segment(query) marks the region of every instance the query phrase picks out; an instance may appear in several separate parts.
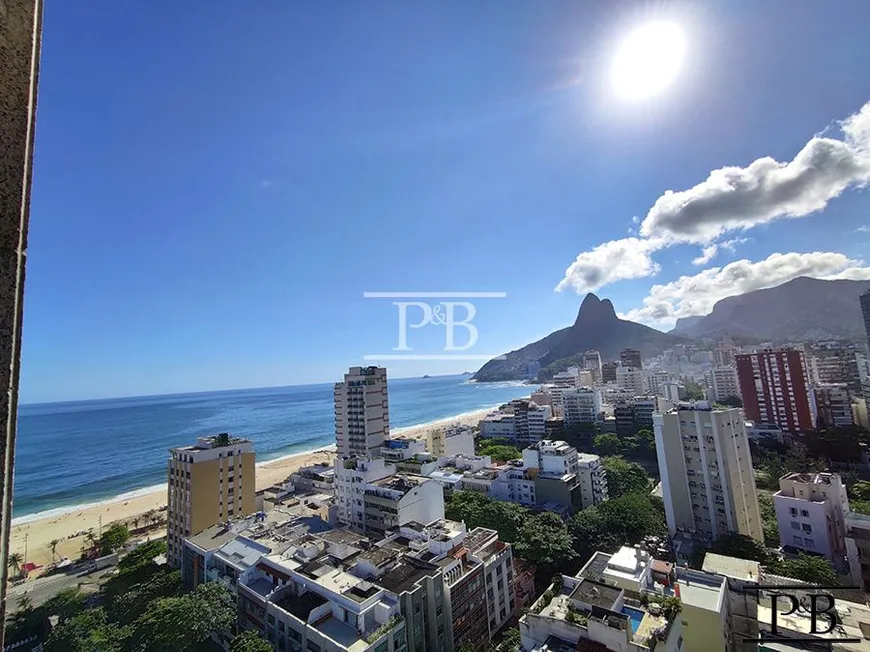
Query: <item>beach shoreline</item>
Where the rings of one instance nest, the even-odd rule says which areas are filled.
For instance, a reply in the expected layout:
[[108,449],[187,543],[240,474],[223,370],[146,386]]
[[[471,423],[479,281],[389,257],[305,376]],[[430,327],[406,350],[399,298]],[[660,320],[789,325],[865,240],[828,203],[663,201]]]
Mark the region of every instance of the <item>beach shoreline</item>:
[[[87,538],[82,533],[92,528],[94,533],[114,522],[120,521],[133,522],[137,520],[144,522],[144,515],[155,512],[159,514],[166,504],[166,483],[129,491],[108,499],[91,503],[53,509],[12,519],[10,550],[24,555],[26,550],[26,561],[46,565],[63,556],[73,559],[80,557]],[[256,490],[260,491],[283,481],[292,473],[302,467],[322,463],[332,464],[335,453],[335,444],[328,444],[314,449],[286,455],[256,463]],[[497,406],[479,409],[417,425],[391,430],[392,437],[413,439],[425,437],[428,431],[454,424],[475,425]],[[51,542],[58,541],[53,554]]]

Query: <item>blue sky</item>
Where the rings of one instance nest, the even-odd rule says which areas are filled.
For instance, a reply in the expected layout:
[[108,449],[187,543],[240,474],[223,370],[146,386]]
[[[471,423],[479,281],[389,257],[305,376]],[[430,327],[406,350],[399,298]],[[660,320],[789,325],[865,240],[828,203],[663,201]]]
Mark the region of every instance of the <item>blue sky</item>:
[[[801,274],[870,278],[868,216],[865,114],[852,120],[852,137],[838,127],[870,100],[868,2],[790,3],[609,3],[496,1],[421,3],[160,2],[49,2],[45,18],[26,291],[22,396],[25,402],[330,381],[368,354],[386,353],[397,344],[397,311],[390,300],[362,298],[365,291],[504,291],[508,297],[477,301],[478,354],[499,353],[527,343],[573,321],[586,289],[611,298],[620,313],[667,330],[677,317],[708,309],[717,298]],[[672,87],[643,103],[615,101],[609,81],[615,48],[631,29],[651,20],[674,20],[686,34],[687,57]],[[389,363],[394,376],[474,370],[480,361]],[[433,327],[411,332],[415,352],[438,352],[443,331]],[[709,173],[727,166],[744,186],[724,201]],[[808,146],[809,169],[748,167],[763,156],[786,164]],[[679,207],[658,201],[667,190],[678,192]]]

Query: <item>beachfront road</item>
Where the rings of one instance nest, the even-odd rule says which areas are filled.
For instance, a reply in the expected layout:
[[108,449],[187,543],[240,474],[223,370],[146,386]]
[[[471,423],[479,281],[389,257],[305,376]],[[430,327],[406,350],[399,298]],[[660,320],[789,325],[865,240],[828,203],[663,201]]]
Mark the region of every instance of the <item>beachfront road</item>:
[[103,577],[112,571],[114,567],[110,567],[90,573],[72,574],[58,574],[25,582],[14,586],[10,586],[7,592],[7,608],[10,614],[18,610],[18,600],[26,593],[34,608],[40,606],[62,590],[70,588],[78,588],[85,592],[92,592],[97,590]]

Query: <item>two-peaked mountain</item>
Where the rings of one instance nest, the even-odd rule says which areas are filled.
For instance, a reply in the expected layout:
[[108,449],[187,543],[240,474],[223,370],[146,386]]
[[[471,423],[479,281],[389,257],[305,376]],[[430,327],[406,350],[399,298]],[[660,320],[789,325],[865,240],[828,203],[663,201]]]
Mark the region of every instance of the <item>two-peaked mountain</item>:
[[720,300],[709,314],[700,318],[693,317],[678,321],[671,333],[693,337],[717,338],[725,334],[775,342],[834,339],[862,340],[866,337],[862,319],[859,296],[870,287],[870,281],[836,280],[823,280],[806,277],[799,277],[776,287],[754,291]]
[[583,301],[574,324],[554,332],[540,340],[487,362],[473,377],[476,381],[497,381],[521,379],[527,377],[530,365],[537,362],[543,368],[558,362],[581,354],[588,350],[598,350],[603,361],[618,359],[621,350],[627,348],[638,348],[644,357],[651,357],[686,339],[681,337],[664,333],[640,324],[618,318],[609,299],[601,300],[590,292]]

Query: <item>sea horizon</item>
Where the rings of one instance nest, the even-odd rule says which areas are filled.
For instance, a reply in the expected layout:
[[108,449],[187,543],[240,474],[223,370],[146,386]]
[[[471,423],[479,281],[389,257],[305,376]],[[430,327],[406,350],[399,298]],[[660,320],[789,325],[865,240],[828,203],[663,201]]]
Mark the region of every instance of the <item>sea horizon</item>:
[[[193,443],[197,437],[224,431],[253,439],[258,465],[311,451],[320,450],[334,444],[332,382],[286,386],[24,404],[20,405],[13,512],[14,525],[147,494],[165,487],[166,460],[169,448]],[[398,436],[404,430],[495,407],[511,399],[529,395],[531,387],[520,382],[473,383],[466,374],[389,379],[391,432]],[[129,454],[138,448],[141,454]]]

